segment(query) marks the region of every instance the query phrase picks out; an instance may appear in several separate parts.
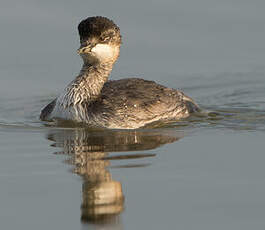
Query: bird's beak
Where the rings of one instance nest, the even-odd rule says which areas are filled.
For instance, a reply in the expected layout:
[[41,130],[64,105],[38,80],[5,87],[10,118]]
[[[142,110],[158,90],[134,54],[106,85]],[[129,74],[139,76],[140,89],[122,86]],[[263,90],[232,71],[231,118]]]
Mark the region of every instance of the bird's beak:
[[89,53],[93,47],[91,43],[87,44],[81,44],[80,48],[77,50],[77,53],[80,54]]

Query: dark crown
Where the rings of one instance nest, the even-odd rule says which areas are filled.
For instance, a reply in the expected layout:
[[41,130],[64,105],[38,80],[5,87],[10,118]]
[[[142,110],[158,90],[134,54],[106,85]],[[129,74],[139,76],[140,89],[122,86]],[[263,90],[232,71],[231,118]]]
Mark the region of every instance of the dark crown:
[[108,33],[108,32],[113,36],[118,36],[120,40],[120,31],[118,26],[111,20],[105,17],[99,16],[95,16],[97,17],[89,17],[86,19],[82,20],[78,26],[79,36],[80,34],[80,39],[82,39],[87,38],[92,36],[96,37],[100,37],[102,33]]

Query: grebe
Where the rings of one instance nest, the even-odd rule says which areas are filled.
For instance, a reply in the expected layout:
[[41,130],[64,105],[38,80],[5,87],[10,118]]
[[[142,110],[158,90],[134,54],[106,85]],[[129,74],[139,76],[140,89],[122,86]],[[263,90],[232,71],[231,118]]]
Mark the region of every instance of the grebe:
[[86,123],[90,126],[97,127],[102,127],[114,129],[135,129],[157,121],[165,121],[176,120],[187,117],[192,113],[200,110],[197,104],[190,98],[180,91],[162,86],[153,81],[149,81],[137,78],[130,78],[112,81],[108,81],[108,77],[114,64],[119,56],[121,41],[120,29],[114,22],[105,17],[99,16],[94,17],[89,17],[79,23],[78,28],[81,45],[78,52],[82,58],[84,63],[79,75],[65,88],[61,94],[41,111],[40,120],[60,120],[60,119]]

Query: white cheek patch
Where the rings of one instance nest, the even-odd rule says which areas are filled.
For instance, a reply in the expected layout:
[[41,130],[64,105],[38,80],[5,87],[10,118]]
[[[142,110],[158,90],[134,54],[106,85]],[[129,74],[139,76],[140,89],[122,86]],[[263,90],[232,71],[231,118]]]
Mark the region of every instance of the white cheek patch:
[[94,47],[93,47],[91,51],[97,56],[101,58],[112,58],[114,54],[114,49],[113,47],[106,44],[98,44]]

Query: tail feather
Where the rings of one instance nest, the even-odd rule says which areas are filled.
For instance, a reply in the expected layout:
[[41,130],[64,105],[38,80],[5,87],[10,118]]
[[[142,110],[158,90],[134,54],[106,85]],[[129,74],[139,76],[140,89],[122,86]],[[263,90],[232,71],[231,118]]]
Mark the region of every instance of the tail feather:
[[189,97],[185,95],[183,95],[183,99],[185,102],[187,106],[189,112],[192,113],[200,112],[201,110],[198,104],[197,104]]

